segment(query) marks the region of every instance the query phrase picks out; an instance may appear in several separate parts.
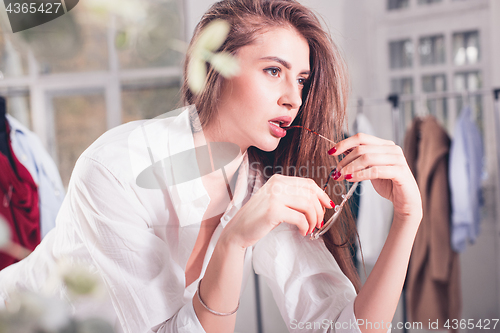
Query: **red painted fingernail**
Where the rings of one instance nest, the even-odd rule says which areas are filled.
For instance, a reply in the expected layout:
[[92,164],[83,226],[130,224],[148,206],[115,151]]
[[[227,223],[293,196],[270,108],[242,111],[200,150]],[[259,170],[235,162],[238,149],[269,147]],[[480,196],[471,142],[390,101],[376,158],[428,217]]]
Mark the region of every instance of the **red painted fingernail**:
[[333,148],[331,148],[328,152],[329,155],[333,155],[337,150],[334,146]]
[[335,176],[333,178],[334,180],[338,180],[341,176],[341,173],[340,172],[336,172]]
[[345,179],[350,180],[348,179],[352,179],[352,174],[346,174],[345,177]]
[[334,177],[335,176],[337,172],[336,168],[334,168],[330,174],[330,175],[333,179]]
[[332,208],[335,208],[335,203],[332,201],[330,201],[330,204]]
[[325,221],[323,220],[321,224],[321,228],[320,226],[321,229],[324,225]]

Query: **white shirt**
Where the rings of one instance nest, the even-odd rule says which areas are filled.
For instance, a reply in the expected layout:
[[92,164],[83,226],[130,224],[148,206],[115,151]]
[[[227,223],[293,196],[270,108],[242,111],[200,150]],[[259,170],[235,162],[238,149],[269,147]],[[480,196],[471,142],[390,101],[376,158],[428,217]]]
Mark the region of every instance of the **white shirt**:
[[[180,184],[156,189],[147,189],[137,185],[137,176],[153,163],[194,147],[194,143],[189,120],[189,106],[177,117],[159,117],[152,120],[127,123],[105,133],[82,154],[75,165],[67,193],[56,222],[56,226],[29,257],[0,272],[0,297],[8,301],[10,293],[16,289],[41,290],[58,258],[69,256],[73,259],[87,263],[100,272],[110,298],[104,307],[118,319],[120,329],[127,333],[156,332],[204,332],[193,308],[192,301],[199,279],[185,287],[185,269],[198,235],[202,218],[210,201],[200,177]],[[360,332],[354,316],[353,305],[356,294],[352,283],[342,272],[322,240],[310,240],[300,235],[296,227],[283,223],[246,251],[244,266],[244,286],[253,266],[256,272],[264,277],[270,288],[290,332],[326,332],[337,323],[338,332]],[[203,263],[201,277],[204,273],[222,230],[241,207],[263,185],[263,177],[249,165],[247,152],[237,173],[233,198],[223,215],[211,239]]]
[[64,189],[58,169],[51,157],[43,146],[39,138],[17,120],[8,114],[6,116],[11,129],[10,134],[10,138],[13,151],[18,159],[29,172],[38,188],[40,219],[40,228],[41,238],[44,238],[49,231],[55,227],[55,220],[64,198]]

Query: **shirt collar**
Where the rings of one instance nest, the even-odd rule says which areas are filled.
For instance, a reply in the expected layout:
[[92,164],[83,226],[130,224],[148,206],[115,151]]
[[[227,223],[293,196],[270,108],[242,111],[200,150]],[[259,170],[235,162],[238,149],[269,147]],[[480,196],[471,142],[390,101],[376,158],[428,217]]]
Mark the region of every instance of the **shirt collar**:
[[[168,190],[174,208],[178,217],[180,226],[183,227],[198,223],[201,223],[204,214],[209,205],[210,199],[208,194],[204,187],[200,177],[196,177],[195,179],[177,184],[168,186]],[[175,118],[168,128],[168,157],[195,148],[194,143],[193,134],[191,126],[190,113],[198,115],[197,113],[190,112],[194,106],[188,106],[180,115]],[[199,174],[197,163],[189,161],[182,165],[173,165],[171,169],[171,173],[173,180],[178,179],[186,171],[183,169],[187,167],[192,168],[192,172]]]

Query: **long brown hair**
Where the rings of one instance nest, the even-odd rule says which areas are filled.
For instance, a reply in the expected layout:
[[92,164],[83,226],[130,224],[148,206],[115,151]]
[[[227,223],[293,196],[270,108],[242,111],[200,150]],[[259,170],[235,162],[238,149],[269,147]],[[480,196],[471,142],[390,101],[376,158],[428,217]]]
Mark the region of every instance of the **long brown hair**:
[[[231,28],[225,43],[218,49],[235,55],[238,49],[253,42],[259,34],[273,27],[287,27],[296,29],[307,41],[310,49],[310,65],[311,73],[308,84],[303,88],[302,105],[292,125],[299,125],[312,129],[336,142],[341,140],[345,121],[349,87],[346,65],[338,48],[321,26],[320,22],[312,11],[293,0],[224,0],[214,4],[204,15],[195,30],[190,47],[206,25],[215,19],[222,19],[230,22]],[[288,132],[273,152],[266,152],[252,146],[248,148],[250,162],[256,161],[265,176],[270,177],[270,173],[263,172],[271,167],[272,173],[280,173],[291,176],[302,176],[314,179],[318,185],[323,186],[328,176],[329,170],[335,166],[335,160],[326,154],[331,145],[326,141],[304,130],[296,129]],[[324,242],[344,273],[351,281],[358,292],[360,288],[360,278],[353,263],[351,251],[357,234],[355,222],[349,209],[345,209],[340,221],[323,236]],[[217,102],[221,94],[224,78],[207,63],[209,67],[205,88],[200,94],[194,94],[189,88],[185,79],[183,86],[183,101],[186,105],[195,103],[201,126],[205,127],[217,112]],[[327,194],[337,202],[341,202],[339,186],[344,187],[340,183],[327,187]],[[187,77],[187,66],[190,52],[188,52],[184,63],[184,77]],[[333,210],[326,210],[325,221],[333,214]],[[305,168],[307,174],[296,173]]]

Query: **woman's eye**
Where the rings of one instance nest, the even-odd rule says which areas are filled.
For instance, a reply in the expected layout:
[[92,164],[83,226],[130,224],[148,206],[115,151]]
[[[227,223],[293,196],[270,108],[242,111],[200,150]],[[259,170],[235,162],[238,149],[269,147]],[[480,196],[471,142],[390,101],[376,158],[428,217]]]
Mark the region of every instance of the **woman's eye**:
[[308,79],[303,78],[299,78],[298,80],[297,78],[297,82],[300,83],[298,84],[302,86],[306,84],[307,80]]
[[277,77],[280,71],[280,69],[278,68],[272,67],[274,68],[268,68],[263,71],[265,71],[271,75],[271,76],[276,77]]

